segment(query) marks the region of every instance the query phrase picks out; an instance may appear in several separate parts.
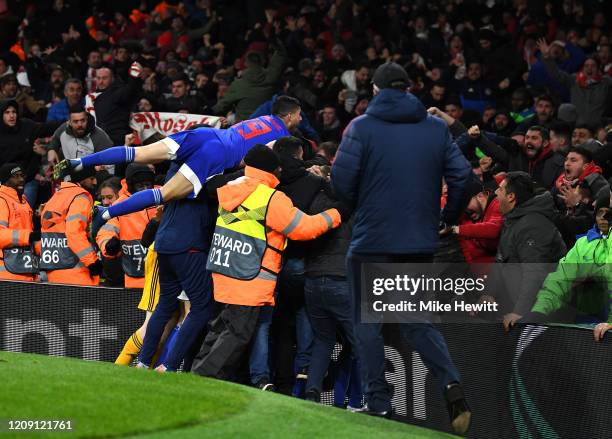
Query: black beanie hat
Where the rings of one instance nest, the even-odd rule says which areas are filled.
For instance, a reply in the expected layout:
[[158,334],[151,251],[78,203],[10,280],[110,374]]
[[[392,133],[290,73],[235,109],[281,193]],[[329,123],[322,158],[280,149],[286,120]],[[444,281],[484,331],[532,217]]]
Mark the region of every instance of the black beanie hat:
[[600,208],[610,208],[610,196],[611,195],[607,194],[598,197],[595,202],[595,207],[594,212],[596,216]]
[[155,182],[155,174],[147,165],[135,163],[131,163],[126,169],[126,182],[130,185],[139,182],[146,181]]
[[19,164],[13,163],[6,163],[0,167],[0,184],[5,184],[8,179],[15,173],[23,170]]
[[259,169],[263,171],[271,173],[280,167],[281,163],[277,154],[270,148],[262,144],[257,144],[251,148],[244,158],[244,163],[248,166]]
[[484,191],[484,187],[483,183],[479,178],[479,177],[472,173],[470,178],[466,187],[466,199],[470,199],[475,196]]
[[84,167],[82,170],[78,171],[72,171],[70,174],[71,181],[75,183],[79,183],[84,180],[91,177],[95,177],[96,176],[96,172],[95,167],[91,166],[93,167]]

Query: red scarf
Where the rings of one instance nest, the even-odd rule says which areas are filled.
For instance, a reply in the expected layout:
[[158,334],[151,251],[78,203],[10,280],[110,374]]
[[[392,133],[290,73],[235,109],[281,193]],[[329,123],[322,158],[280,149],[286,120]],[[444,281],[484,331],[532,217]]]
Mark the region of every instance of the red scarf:
[[591,85],[597,84],[598,83],[602,80],[602,76],[601,74],[597,74],[588,79],[585,74],[581,71],[576,76],[576,83],[582,88],[586,88]]
[[565,172],[561,173],[557,179],[555,183],[557,189],[560,189],[562,185],[570,186],[577,180],[580,182],[584,181],[585,178],[590,175],[596,173],[602,174],[602,169],[597,165],[593,162],[590,162],[586,167],[578,178],[573,180],[568,180],[565,176]]
[[537,164],[548,157],[552,151],[552,145],[549,144],[548,146],[541,150],[541,152],[533,159],[528,161],[528,171],[529,175],[533,175],[534,170]]

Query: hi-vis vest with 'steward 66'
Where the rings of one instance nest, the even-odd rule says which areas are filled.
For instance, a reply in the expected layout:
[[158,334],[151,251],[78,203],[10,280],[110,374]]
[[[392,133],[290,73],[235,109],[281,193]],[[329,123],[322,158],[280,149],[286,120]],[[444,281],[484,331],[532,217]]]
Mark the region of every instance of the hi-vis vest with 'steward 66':
[[[47,203],[41,217],[41,254],[39,266],[41,270],[49,271],[53,270],[68,269],[85,266],[80,261],[79,254],[75,254],[69,246],[66,234],[66,222],[76,219],[67,217],[67,213],[73,201],[80,196],[85,196],[86,191],[78,186],[61,189]],[[91,251],[90,247],[83,250],[85,252]]]
[[268,206],[275,190],[261,183],[237,208],[230,212],[220,207],[207,264],[207,269],[212,272],[221,274],[238,280],[251,280],[257,277],[261,270],[269,271],[262,264],[266,249],[270,248],[278,253],[282,253],[281,249],[276,249],[268,245],[265,222]]

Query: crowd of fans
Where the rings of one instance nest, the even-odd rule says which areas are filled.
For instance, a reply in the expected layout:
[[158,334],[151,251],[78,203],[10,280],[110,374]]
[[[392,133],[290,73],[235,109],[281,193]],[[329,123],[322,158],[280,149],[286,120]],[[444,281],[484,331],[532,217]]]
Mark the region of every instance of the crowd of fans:
[[[606,252],[589,259],[584,255],[608,236],[612,169],[612,78],[611,33],[605,1],[451,0],[435,2],[415,1],[317,0],[300,2],[187,0],[92,2],[56,0],[44,2],[0,2],[0,164],[18,164],[23,175],[19,185],[34,213],[34,230],[40,226],[39,214],[60,183],[52,180],[51,166],[64,158],[77,158],[115,145],[149,143],[163,136],[140,139],[130,130],[130,113],[148,111],[217,115],[223,127],[257,116],[269,114],[278,95],[294,96],[301,104],[302,120],[293,135],[301,144],[289,146],[282,162],[281,184],[293,200],[305,194],[291,185],[307,168],[325,180],[347,124],[367,111],[372,96],[372,74],[377,67],[391,60],[404,66],[411,79],[411,89],[433,116],[443,119],[477,177],[470,186],[470,199],[459,224],[442,225],[437,260],[449,262],[524,263],[605,262]],[[482,296],[481,300],[501,303],[500,316],[509,327],[523,317],[542,318],[573,302],[575,319],[610,322],[608,290],[573,300],[568,287],[550,277],[542,288],[543,277],[531,273],[505,297]],[[109,205],[121,195],[125,168],[97,168],[96,183],[85,186],[98,203]],[[130,176],[122,189],[128,193],[160,183],[167,170],[163,164]],[[304,271],[304,250],[290,243],[281,290],[294,288],[291,277]],[[105,264],[106,285],[130,287],[130,276],[110,257]],[[291,306],[299,337],[303,332],[302,299],[293,297]],[[308,360],[303,343],[298,343],[296,366],[298,377],[307,373]],[[113,246],[100,249],[106,257],[121,253],[116,241]],[[0,172],[3,184],[13,175],[10,169]],[[94,217],[92,243],[101,224]],[[331,253],[328,259],[335,263],[343,256]],[[319,211],[305,204],[303,211]],[[319,242],[317,249],[330,250]]]

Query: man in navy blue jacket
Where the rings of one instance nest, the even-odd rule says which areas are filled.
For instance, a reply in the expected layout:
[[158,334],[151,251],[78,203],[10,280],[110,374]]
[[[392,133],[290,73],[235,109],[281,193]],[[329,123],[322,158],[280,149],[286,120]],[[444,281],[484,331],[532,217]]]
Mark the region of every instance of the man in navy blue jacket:
[[[360,323],[361,266],[365,263],[428,263],[433,261],[433,254],[437,250],[440,218],[447,224],[455,223],[463,209],[465,187],[471,174],[471,167],[453,140],[444,121],[427,114],[426,109],[416,97],[406,91],[410,81],[406,71],[395,62],[380,65],[373,77],[374,97],[364,115],[354,119],[346,130],[332,169],[332,184],[337,196],[355,207],[353,234],[347,257],[348,276],[355,299],[356,334],[362,359],[362,381],[367,404],[365,411],[369,414],[380,416],[390,416],[391,410],[389,387],[384,375],[385,365],[382,323]],[[458,433],[464,433],[469,427],[471,416],[461,387],[459,374],[453,363],[442,335],[429,323],[400,324],[400,332],[420,354],[424,362],[440,383],[447,401],[453,429]],[[440,208],[442,177],[448,186],[447,202],[441,215]]]
[[[153,367],[152,361],[166,324],[178,308],[179,302],[177,298],[183,290],[190,300],[190,310],[178,332],[175,341],[164,362],[158,367],[158,371],[176,371],[186,357],[191,347],[197,340],[211,317],[213,304],[211,274],[205,269],[210,243],[210,231],[211,221],[208,204],[203,191],[197,198],[176,200],[166,204],[163,216],[155,238],[155,249],[158,253],[160,286],[160,295],[158,304],[149,322],[142,349],[138,358],[139,367]],[[178,171],[179,166],[173,163],[167,175],[166,181]]]

